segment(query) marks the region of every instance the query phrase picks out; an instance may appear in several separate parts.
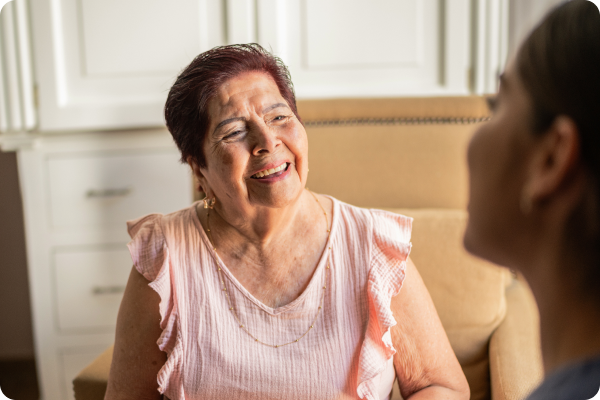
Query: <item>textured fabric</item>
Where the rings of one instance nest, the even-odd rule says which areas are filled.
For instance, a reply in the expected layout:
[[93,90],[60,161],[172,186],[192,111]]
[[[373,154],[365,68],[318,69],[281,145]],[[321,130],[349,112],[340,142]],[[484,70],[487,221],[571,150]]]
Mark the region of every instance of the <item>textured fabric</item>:
[[[172,400],[237,398],[242,399],[363,399],[376,400],[388,398],[395,376],[392,360],[395,351],[391,343],[389,329],[396,323],[390,310],[391,297],[399,292],[405,276],[405,262],[410,251],[411,218],[383,211],[362,209],[334,200],[332,227],[327,247],[306,290],[295,301],[274,310],[260,302],[245,289],[219,260],[197,218],[194,206],[169,215],[152,214],[127,223],[132,240],[129,246],[135,266],[160,296],[161,336],[156,344],[169,355],[158,375],[159,390]],[[242,325],[263,342],[275,344],[293,341],[302,335],[311,324],[323,298],[323,309],[308,334],[297,343],[275,348],[257,343],[239,326],[224,296],[217,269],[221,266],[225,285]]]
[[[468,198],[468,172],[465,157],[466,148],[473,132],[480,124],[461,125],[457,124],[430,124],[422,125],[324,126],[306,128],[310,151],[310,172],[306,185],[315,191],[327,193],[343,201],[360,207],[379,208],[444,208],[465,209]],[[361,182],[358,190],[355,182]]]
[[466,119],[488,117],[490,112],[484,97],[480,96],[462,96],[458,97],[431,97],[377,98],[360,98],[301,100],[297,102],[298,111],[304,122],[325,121],[350,121],[360,119],[399,118],[449,118]]
[[589,360],[581,361],[565,367],[549,375],[542,383],[526,400],[586,400],[595,398],[600,391],[600,358],[595,358]]
[[[539,337],[535,326],[538,318],[535,304],[528,288],[520,285],[517,291],[512,285],[506,289],[506,315],[497,329],[493,329],[484,317],[484,310],[495,315],[501,311],[500,303],[505,294],[491,295],[498,292],[496,288],[504,282],[504,276],[492,268],[465,253],[460,244],[460,237],[464,224],[465,212],[457,210],[415,210],[403,209],[400,213],[414,218],[411,239],[414,246],[411,255],[433,299],[441,319],[451,334],[450,341],[457,354],[474,394],[473,399],[489,399],[489,381],[491,372],[493,400],[522,400],[526,392],[539,383],[540,363]],[[76,398],[84,400],[100,400],[104,398],[111,360],[107,352],[107,357],[101,356],[80,373],[74,386]],[[473,335],[479,336],[484,328],[492,337],[489,348],[489,369],[487,364],[486,342],[478,339],[473,341]],[[467,347],[468,342],[475,347],[481,347],[484,359],[475,361],[467,355],[475,353]],[[399,398],[397,387],[394,391],[394,399]],[[486,275],[479,274],[486,270]],[[93,376],[89,371],[96,371]],[[458,226],[451,230],[452,225]]]

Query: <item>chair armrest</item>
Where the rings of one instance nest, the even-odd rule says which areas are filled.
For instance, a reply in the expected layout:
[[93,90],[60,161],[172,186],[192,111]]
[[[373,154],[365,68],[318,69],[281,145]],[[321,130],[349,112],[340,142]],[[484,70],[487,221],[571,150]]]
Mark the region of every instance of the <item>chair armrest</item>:
[[492,400],[523,400],[540,383],[543,377],[543,368],[541,350],[538,309],[530,289],[522,278],[516,278],[506,290],[507,312],[504,320],[491,337],[489,351]]
[[105,395],[112,358],[113,352],[113,346],[111,346],[78,374],[73,381],[73,387],[76,400],[103,400]]

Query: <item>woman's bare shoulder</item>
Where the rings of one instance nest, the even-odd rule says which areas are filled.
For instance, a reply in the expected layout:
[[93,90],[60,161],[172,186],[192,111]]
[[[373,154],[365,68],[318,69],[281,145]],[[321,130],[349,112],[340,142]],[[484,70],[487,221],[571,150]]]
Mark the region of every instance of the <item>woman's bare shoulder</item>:
[[166,361],[167,355],[157,347],[157,341],[161,333],[159,306],[161,297],[148,285],[149,281],[140,274],[136,269],[132,268],[119,311],[115,340],[115,344],[105,400],[146,399],[161,399],[158,389],[157,374]]

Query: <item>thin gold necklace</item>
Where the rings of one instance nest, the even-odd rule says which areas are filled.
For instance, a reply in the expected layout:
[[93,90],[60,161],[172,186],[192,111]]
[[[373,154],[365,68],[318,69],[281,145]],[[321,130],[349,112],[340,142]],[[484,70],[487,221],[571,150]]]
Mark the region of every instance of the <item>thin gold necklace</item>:
[[[307,331],[298,338],[290,342],[282,344],[270,344],[262,341],[249,332],[245,326],[241,321],[232,304],[223,279],[220,257],[218,257],[216,246],[214,244],[210,227],[210,208],[207,213],[207,230],[209,239],[214,251],[217,256],[217,270],[222,287],[222,290],[226,297],[229,307],[229,309],[233,314],[240,328],[244,330],[255,342],[271,347],[276,348],[299,342],[303,338],[314,328],[317,319],[322,309],[325,290],[327,287],[327,273],[330,269],[330,265],[328,261],[325,272],[325,284],[324,284],[320,302],[317,312]],[[307,188],[317,202],[324,214],[326,222],[326,226],[328,234],[327,243],[329,242],[330,230],[326,212],[314,193]]]

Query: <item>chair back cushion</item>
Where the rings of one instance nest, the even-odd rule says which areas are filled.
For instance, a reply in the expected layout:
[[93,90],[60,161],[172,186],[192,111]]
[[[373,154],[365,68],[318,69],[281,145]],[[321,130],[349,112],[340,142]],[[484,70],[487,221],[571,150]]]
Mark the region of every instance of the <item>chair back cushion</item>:
[[466,163],[466,148],[472,133],[487,116],[486,104],[481,97],[463,97],[457,98],[367,99],[321,100],[302,101],[298,103],[299,112],[305,124],[309,142],[309,160],[310,172],[307,186],[312,190],[330,195],[356,206],[382,208],[446,208],[465,209],[467,200],[468,178]]

